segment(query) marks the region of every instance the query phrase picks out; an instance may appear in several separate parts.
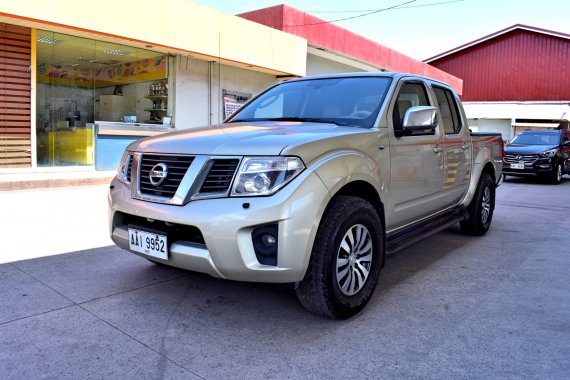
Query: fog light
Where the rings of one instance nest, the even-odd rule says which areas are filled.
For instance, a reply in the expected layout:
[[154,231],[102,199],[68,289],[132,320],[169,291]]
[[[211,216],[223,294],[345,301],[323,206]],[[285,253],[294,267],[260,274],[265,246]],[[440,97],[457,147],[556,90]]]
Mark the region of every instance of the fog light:
[[252,242],[257,259],[260,264],[277,266],[278,240],[278,225],[276,224],[257,228],[252,232]]
[[272,235],[268,234],[264,234],[261,239],[263,244],[268,248],[273,247],[275,246],[277,241],[275,237]]

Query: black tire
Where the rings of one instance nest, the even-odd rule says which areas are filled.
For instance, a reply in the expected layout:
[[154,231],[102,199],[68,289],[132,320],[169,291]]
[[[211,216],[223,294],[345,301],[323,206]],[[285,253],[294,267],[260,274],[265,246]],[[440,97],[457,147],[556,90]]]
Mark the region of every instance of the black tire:
[[488,230],[491,224],[495,205],[495,186],[491,176],[487,173],[482,173],[473,199],[467,209],[469,215],[468,218],[460,223],[462,233],[474,236],[480,236],[485,234]]
[[[384,245],[382,224],[374,207],[367,201],[358,197],[344,196],[336,196],[330,203],[322,219],[314,242],[311,259],[305,276],[296,289],[297,296],[302,305],[311,312],[333,319],[346,319],[360,312],[370,300],[376,286],[382,265],[384,252]],[[368,275],[364,269],[368,269]]]
[[557,163],[553,169],[552,173],[550,175],[550,182],[553,184],[557,185],[561,183],[562,181],[562,176],[564,172],[563,171],[564,169],[561,163]]

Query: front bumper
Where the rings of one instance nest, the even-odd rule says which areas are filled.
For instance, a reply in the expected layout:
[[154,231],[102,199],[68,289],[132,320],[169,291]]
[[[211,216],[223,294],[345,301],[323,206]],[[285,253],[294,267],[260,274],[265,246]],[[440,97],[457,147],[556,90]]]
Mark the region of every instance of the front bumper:
[[555,166],[555,158],[539,158],[532,162],[524,162],[524,169],[518,169],[511,168],[511,163],[507,162],[503,162],[503,166],[502,173],[507,175],[518,176],[533,176],[538,175],[547,174],[553,171]]
[[[146,225],[140,226],[160,230],[164,223],[187,226],[199,230],[205,244],[201,244],[194,239],[169,238],[169,260],[162,260],[133,251],[137,255],[180,268],[206,273],[219,278],[243,281],[282,283],[300,281],[305,274],[319,222],[330,197],[327,189],[315,173],[307,169],[285,187],[272,196],[265,197],[221,198],[192,201],[183,206],[154,203],[131,198],[130,187],[115,179],[109,194],[109,221],[111,238],[121,248],[129,250],[128,225],[134,215]],[[260,264],[255,254],[251,234],[255,227],[278,224],[278,257],[276,266]]]

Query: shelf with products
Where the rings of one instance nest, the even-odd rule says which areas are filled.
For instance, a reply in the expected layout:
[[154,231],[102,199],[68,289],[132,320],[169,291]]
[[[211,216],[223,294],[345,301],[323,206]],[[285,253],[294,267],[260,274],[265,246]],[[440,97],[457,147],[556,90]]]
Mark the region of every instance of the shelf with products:
[[143,97],[152,101],[152,107],[143,109],[150,113],[149,122],[152,123],[158,123],[162,122],[163,117],[167,116],[168,110],[168,86],[167,81],[156,81],[152,83],[149,88],[149,93]]

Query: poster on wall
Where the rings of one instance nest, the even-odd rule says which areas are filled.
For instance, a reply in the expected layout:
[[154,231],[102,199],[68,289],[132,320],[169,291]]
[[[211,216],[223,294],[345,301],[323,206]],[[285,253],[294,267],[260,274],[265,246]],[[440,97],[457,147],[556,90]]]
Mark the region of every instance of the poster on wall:
[[224,106],[223,111],[224,109],[224,120],[230,116],[234,113],[253,96],[251,93],[246,93],[234,91],[222,90],[223,102]]
[[151,58],[143,60],[108,65],[98,68],[85,68],[45,63],[38,64],[37,71],[37,82],[44,83],[92,88],[93,86],[97,88],[111,86],[119,84],[126,84],[167,78],[168,69],[167,64],[168,61],[166,55],[161,57]]

